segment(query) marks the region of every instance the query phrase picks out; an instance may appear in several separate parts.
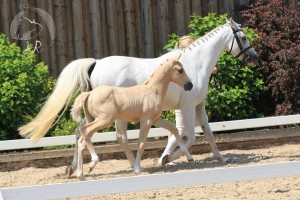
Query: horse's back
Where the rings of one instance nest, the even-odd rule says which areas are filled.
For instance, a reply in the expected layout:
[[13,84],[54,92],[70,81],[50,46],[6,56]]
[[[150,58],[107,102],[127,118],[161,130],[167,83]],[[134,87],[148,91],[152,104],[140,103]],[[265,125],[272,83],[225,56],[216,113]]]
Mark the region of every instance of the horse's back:
[[136,85],[144,82],[149,79],[149,78],[157,67],[164,61],[175,53],[171,52],[157,58],[141,58],[121,56],[112,56],[106,57],[102,59],[97,60],[95,67],[91,75],[91,84],[93,88],[102,85],[108,85],[122,87],[127,87]]

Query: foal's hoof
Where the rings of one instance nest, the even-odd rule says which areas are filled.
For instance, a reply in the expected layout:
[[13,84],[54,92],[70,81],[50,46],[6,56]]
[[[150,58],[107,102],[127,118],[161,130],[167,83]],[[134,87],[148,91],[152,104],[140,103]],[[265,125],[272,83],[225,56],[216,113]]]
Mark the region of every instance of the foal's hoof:
[[80,181],[85,181],[86,180],[84,176],[81,176],[77,177]]
[[69,179],[71,176],[74,172],[73,168],[69,166],[67,166],[67,168],[65,169],[65,173]]
[[94,167],[89,167],[88,174],[93,171]]
[[170,156],[169,155],[165,155],[162,159],[161,161],[161,165],[164,166],[168,163],[170,162]]

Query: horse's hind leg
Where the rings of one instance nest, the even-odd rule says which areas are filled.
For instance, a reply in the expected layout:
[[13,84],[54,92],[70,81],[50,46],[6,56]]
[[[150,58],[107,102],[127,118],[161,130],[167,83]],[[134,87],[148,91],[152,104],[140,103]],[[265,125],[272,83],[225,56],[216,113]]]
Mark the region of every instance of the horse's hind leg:
[[[161,118],[160,118],[153,124],[159,127],[161,127],[170,131],[175,137],[179,146],[181,151],[185,154],[188,160],[189,161],[193,161],[193,157],[192,156],[189,152],[187,148],[183,142],[181,136],[180,138],[179,132],[175,125]],[[170,158],[169,155],[165,155],[162,160],[162,163],[160,164],[164,165],[169,162],[170,162]]]
[[131,167],[134,168],[135,161],[135,157],[132,152],[129,148],[128,146],[127,131],[126,133],[127,126],[127,122],[122,120],[117,120],[115,121],[116,131],[116,137],[124,152],[129,162]]
[[86,146],[86,143],[83,137],[81,136],[78,141],[78,156],[77,173],[76,172],[77,177],[81,180],[84,180],[83,171],[83,152]]
[[84,126],[86,124],[86,120],[84,119],[82,123],[75,129],[75,135],[76,139],[75,144],[75,151],[73,159],[71,166],[68,166],[65,171],[66,175],[69,177],[76,171],[78,162],[78,141],[80,137],[80,130],[79,132],[80,127]]
[[201,104],[196,107],[196,119],[200,125],[204,133],[205,138],[208,140],[210,147],[215,157],[221,161],[222,162],[226,162],[230,159],[229,158],[223,157],[219,150],[218,149],[215,142],[213,133],[212,132],[208,123],[208,119],[206,113],[204,104]]

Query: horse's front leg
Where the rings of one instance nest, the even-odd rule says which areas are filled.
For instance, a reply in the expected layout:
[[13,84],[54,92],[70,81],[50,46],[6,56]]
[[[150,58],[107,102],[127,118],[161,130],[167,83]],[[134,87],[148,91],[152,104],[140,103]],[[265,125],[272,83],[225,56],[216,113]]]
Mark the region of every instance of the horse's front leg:
[[196,107],[196,119],[201,127],[203,131],[205,137],[209,143],[211,149],[215,157],[224,163],[229,161],[229,158],[222,156],[216,145],[214,138],[214,136],[210,128],[208,121],[208,119],[205,108],[204,103],[200,104]]
[[[188,106],[190,107],[185,107],[181,109],[182,119],[183,126],[187,133],[187,140],[185,144],[186,146],[186,148],[190,148],[195,142],[196,141],[195,130],[195,107],[194,107]],[[181,149],[176,150],[178,151],[173,152],[170,156],[170,161],[176,160],[182,156],[184,152],[183,153]],[[176,119],[177,121],[177,116]]]
[[[163,162],[164,158],[169,157],[174,151],[177,145],[177,143],[175,135],[171,135],[171,137],[169,137],[168,142],[164,151],[161,156],[159,160],[159,163],[162,165],[164,165],[167,164]],[[175,110],[176,124],[176,126],[179,132],[180,137],[183,137],[185,133],[185,130],[183,122],[183,118],[182,114],[180,110]]]
[[[153,124],[156,125],[158,127],[160,127],[168,130],[174,135],[181,150],[186,156],[188,160],[189,161],[193,161],[193,158],[184,144],[178,130],[175,125],[161,118],[160,118]],[[170,159],[169,155],[165,155],[162,160],[161,163],[163,165],[167,164],[168,163]]]
[[116,131],[116,137],[127,158],[129,162],[131,167],[134,168],[135,160],[135,158],[131,150],[128,146],[127,131],[127,122],[122,120],[117,120],[115,121]]
[[145,144],[149,130],[151,126],[150,120],[142,120],[140,124],[140,131],[138,145],[137,155],[136,156],[134,168],[134,172],[137,176],[138,175],[141,173],[141,168],[140,164],[142,155],[144,151],[145,145]]

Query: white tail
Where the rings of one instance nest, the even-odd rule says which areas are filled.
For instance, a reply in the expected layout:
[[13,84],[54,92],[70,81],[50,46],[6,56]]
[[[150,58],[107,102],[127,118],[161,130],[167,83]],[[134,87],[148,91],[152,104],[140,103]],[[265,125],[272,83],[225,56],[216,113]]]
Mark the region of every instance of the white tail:
[[84,92],[82,93],[76,98],[72,108],[71,111],[71,115],[73,119],[77,122],[81,122],[82,120],[80,113],[81,108],[82,108],[85,103],[87,97],[89,96],[90,92]]
[[45,103],[41,110],[33,120],[27,124],[19,128],[20,135],[27,138],[31,139],[33,143],[38,142],[41,138],[45,136],[48,131],[56,118],[59,112],[63,109],[67,102],[78,90],[85,91],[89,88],[89,78],[88,71],[91,66],[97,61],[92,58],[87,58],[83,59],[76,60],[70,63],[64,68],[59,77],[56,86],[54,90]]

